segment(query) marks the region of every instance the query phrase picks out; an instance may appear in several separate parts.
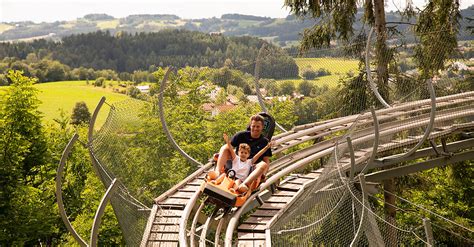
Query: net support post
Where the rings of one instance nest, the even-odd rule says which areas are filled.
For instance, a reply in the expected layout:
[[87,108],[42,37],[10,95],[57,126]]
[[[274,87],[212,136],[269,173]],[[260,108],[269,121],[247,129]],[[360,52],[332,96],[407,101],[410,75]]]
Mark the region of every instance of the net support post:
[[426,236],[427,240],[427,246],[430,247],[434,245],[434,240],[432,230],[430,219],[426,218],[423,218],[423,223]]
[[102,96],[94,111],[92,115],[89,123],[88,138],[88,142],[89,146],[92,141],[93,136],[93,132],[96,120],[99,112],[105,102],[106,98]]
[[366,203],[368,198],[366,190],[365,175],[361,173],[359,176],[360,186],[361,184],[362,198],[362,211],[358,228],[352,241],[350,244],[351,247],[354,246],[358,246],[358,242],[363,231],[362,229],[365,221],[366,213],[367,209],[366,208]]
[[83,247],[88,246],[88,245],[75,230],[68,218],[64,205],[62,195],[62,180],[65,164],[72,148],[74,144],[78,139],[79,136],[76,132],[70,140],[63,152],[62,155],[59,166],[57,170],[56,179],[56,195],[59,212],[62,219],[67,229],[72,235],[79,245]]
[[116,183],[117,179],[115,178],[111,183],[104,195],[100,203],[96,213],[94,219],[91,232],[90,245],[91,247],[95,247],[97,246],[98,238],[99,227],[100,227],[102,217],[105,211],[106,206],[117,187],[117,185],[120,183]]
[[346,138],[349,150],[350,155],[350,159],[351,165],[349,177],[351,181],[353,181],[355,172],[355,158],[353,146],[352,141],[353,140],[349,137]]
[[[264,42],[259,50],[257,57],[254,71],[254,75],[257,98],[262,111],[268,113],[268,110],[265,105],[264,102],[263,98],[260,91],[260,87],[259,83],[261,70],[261,65],[263,53],[265,51],[266,45]],[[275,125],[283,132],[287,132],[287,130],[282,127],[279,123],[275,121]]]
[[371,76],[370,62],[369,55],[370,54],[369,50],[371,46],[370,45],[370,41],[374,30],[373,26],[370,30],[367,40],[366,46],[365,57],[365,61],[367,78],[370,87],[376,97],[379,101],[384,107],[389,108],[391,107],[380,94],[378,90],[377,86],[373,81],[373,80]]
[[198,166],[202,166],[204,165],[193,158],[182,149],[181,148],[176,142],[170,132],[164,115],[164,109],[163,104],[164,98],[163,96],[166,83],[171,72],[174,72],[175,69],[173,67],[169,67],[166,72],[161,82],[160,87],[158,103],[160,120],[162,124],[162,126],[167,138],[171,143],[174,148],[184,157],[189,161],[194,164]]
[[379,123],[374,107],[371,107],[370,110],[373,118],[374,126],[374,137],[373,150],[371,156],[368,161],[367,164],[361,172],[361,173],[366,174],[367,171],[374,161],[377,154],[379,142],[380,135],[379,130]]
[[430,120],[423,136],[419,142],[411,149],[407,152],[399,156],[387,159],[383,159],[382,161],[385,162],[389,160],[392,162],[395,161],[400,160],[411,155],[417,151],[429,137],[434,126],[436,114],[436,97],[433,85],[430,78],[429,80],[428,78],[427,83],[428,88],[430,95],[431,103]]

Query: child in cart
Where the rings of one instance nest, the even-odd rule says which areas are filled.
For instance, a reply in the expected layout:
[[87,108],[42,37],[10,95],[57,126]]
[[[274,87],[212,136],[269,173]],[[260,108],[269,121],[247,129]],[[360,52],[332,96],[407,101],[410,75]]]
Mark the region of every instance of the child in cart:
[[[223,137],[226,143],[226,149],[229,151],[232,162],[232,169],[235,173],[235,182],[233,188],[229,188],[230,192],[237,193],[245,193],[248,189],[247,184],[243,183],[250,173],[252,167],[256,162],[268,149],[272,147],[273,143],[274,142],[270,142],[256,154],[253,158],[249,159],[251,149],[249,145],[245,143],[240,143],[238,149],[238,153],[236,154],[228,136],[225,132],[223,135]],[[224,172],[219,177],[215,178],[210,174],[211,183],[220,184],[226,175]]]

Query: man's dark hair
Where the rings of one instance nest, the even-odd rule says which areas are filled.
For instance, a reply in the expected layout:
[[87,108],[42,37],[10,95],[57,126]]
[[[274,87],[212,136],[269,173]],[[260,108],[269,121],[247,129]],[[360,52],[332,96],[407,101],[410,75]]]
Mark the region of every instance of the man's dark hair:
[[255,114],[257,115],[253,115],[250,119],[250,121],[258,121],[262,122],[263,125],[264,123],[264,119],[261,115]]

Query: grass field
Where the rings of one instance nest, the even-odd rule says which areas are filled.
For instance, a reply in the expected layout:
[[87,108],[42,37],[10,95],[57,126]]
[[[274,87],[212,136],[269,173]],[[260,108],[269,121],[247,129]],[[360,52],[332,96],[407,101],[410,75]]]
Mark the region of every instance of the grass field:
[[[351,71],[356,71],[358,66],[358,61],[354,60],[339,58],[295,58],[295,61],[301,72],[303,68],[310,66],[313,70],[317,70],[322,68],[327,70],[331,72],[331,75],[319,77],[314,80],[309,80],[315,83],[315,85],[320,86],[326,85],[331,88],[336,87],[340,78],[344,76]],[[303,80],[301,79],[295,79],[293,80],[296,84]]]
[[[39,90],[38,99],[42,102],[39,109],[43,114],[43,119],[45,123],[54,123],[53,119],[60,117],[60,109],[64,110],[68,117],[72,114],[72,110],[76,103],[83,100],[87,105],[91,115],[102,96],[106,96],[106,103],[112,103],[130,98],[127,96],[122,94],[114,93],[109,89],[94,87],[90,85],[86,85],[86,81],[62,81],[60,82],[55,82],[35,84],[35,87]],[[95,127],[98,128],[105,122],[109,109],[105,104],[99,114]],[[5,93],[6,87],[0,87],[0,96]]]

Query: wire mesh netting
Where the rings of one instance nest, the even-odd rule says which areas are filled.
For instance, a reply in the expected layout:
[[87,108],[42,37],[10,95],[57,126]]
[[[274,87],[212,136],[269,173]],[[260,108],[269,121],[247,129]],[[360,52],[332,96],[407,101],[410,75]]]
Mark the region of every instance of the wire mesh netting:
[[[419,245],[427,242],[421,220],[410,226],[400,226],[395,218],[386,213],[388,202],[376,203],[380,196],[374,191],[375,185],[369,183],[367,191],[361,189],[362,180],[357,174],[362,171],[377,172],[387,168],[370,163],[376,134],[375,120],[368,109],[375,106],[379,131],[378,158],[390,157],[387,162],[403,158],[406,153],[417,148],[429,147],[428,141],[440,137],[450,138],[455,131],[472,128],[474,112],[471,105],[474,98],[472,76],[450,60],[444,68],[427,77],[412,58],[416,52],[409,41],[397,39],[395,35],[389,41],[389,50],[383,55],[391,58],[386,82],[377,77],[376,59],[372,41],[366,43],[364,34],[349,44],[338,43],[335,47],[307,52],[302,58],[290,50],[288,54],[268,46],[262,46],[254,62],[248,62],[243,66],[228,66],[209,76],[196,68],[187,68],[179,71],[171,80],[166,96],[165,108],[171,131],[181,138],[178,142],[183,143],[187,152],[202,161],[218,150],[221,142],[213,140],[222,134],[223,130],[210,127],[211,133],[204,132],[213,121],[225,121],[225,106],[242,104],[248,107],[237,114],[250,114],[259,110],[258,104],[274,116],[281,128],[276,134],[282,133],[295,125],[308,130],[300,144],[286,147],[283,156],[274,162],[279,164],[271,170],[273,174],[315,153],[330,150],[330,154],[305,163],[300,169],[324,166],[322,177],[307,186],[297,201],[287,208],[284,215],[270,226],[272,244],[278,246],[365,245]],[[140,100],[129,100],[111,105],[109,115],[104,125],[93,136],[90,149],[98,175],[107,188],[115,177],[120,185],[111,202],[128,245],[139,245],[143,237],[153,199],[196,169],[175,152],[164,134],[156,112],[156,99],[151,97]],[[201,88],[209,82],[216,83],[225,89],[224,99],[219,99],[217,90]],[[384,109],[369,83],[376,83],[381,95],[392,107]],[[353,114],[350,121],[318,130],[319,125],[336,121]],[[164,213],[157,220],[168,220],[179,217],[159,207]],[[228,123],[226,131],[233,131],[242,127]],[[351,172],[351,148],[354,152],[355,169]],[[365,68],[365,54],[369,54],[370,68]],[[213,110],[204,110],[213,96]],[[306,153],[293,157],[294,152],[305,149]],[[185,143],[203,144],[189,149]],[[291,60],[292,55],[295,61],[281,64],[279,60]],[[171,227],[176,230],[178,222],[173,219]],[[328,145],[325,149],[313,149],[319,145]],[[241,95],[236,100],[226,94]],[[415,37],[404,32],[400,37]],[[472,57],[462,57],[457,60],[467,61]],[[429,82],[434,86],[434,94],[430,91]],[[188,97],[185,102],[178,97]],[[435,109],[432,101],[436,97]],[[315,132],[308,131],[314,127]]]
[[107,120],[100,130],[94,135],[90,147],[91,155],[94,161],[94,167],[104,186],[109,187],[114,178],[118,178],[119,188],[112,194],[110,201],[116,215],[124,237],[128,245],[136,246],[140,244],[149,215],[152,200],[146,197],[140,191],[144,174],[139,172],[146,168],[147,162],[136,157],[138,154],[133,152],[134,146],[130,144],[143,127],[139,114],[149,105],[145,102],[134,100],[127,100],[110,106],[110,110]]
[[[370,82],[364,74],[352,88],[348,108],[357,109],[352,112],[341,107],[339,116],[360,112],[345,133],[336,138],[337,144],[328,161],[323,164],[323,173],[316,182],[306,187],[304,191],[276,222],[272,222],[270,226],[272,246],[313,246],[330,245],[345,246],[353,244],[360,246],[374,245],[379,246],[407,246],[428,244],[428,237],[425,233],[422,214],[417,210],[419,220],[408,226],[400,224],[387,210],[399,211],[399,215],[406,217],[406,213],[387,201],[381,200],[380,189],[376,190],[373,184],[368,185],[367,195],[361,194],[361,183],[357,173],[363,171],[372,173],[384,170],[384,165],[377,166],[369,162],[375,137],[373,119],[367,109],[372,105],[378,105],[379,109],[383,104],[378,99],[365,93]],[[462,76],[448,76],[456,69],[448,66],[443,70],[437,71],[437,75],[428,79],[423,79],[421,70],[395,69],[391,71],[387,85],[390,97],[383,98],[392,104],[390,108],[376,110],[377,118],[379,123],[378,158],[392,165],[388,167],[408,165],[410,160],[417,160],[428,155],[410,156],[417,149],[429,150],[431,139],[434,143],[439,137],[454,140],[451,136],[455,130],[472,129],[474,112],[471,110],[472,78]],[[398,49],[397,64],[410,61],[409,57],[414,55],[414,48],[393,40],[391,49]],[[465,233],[454,238],[464,238],[464,242],[456,242],[464,244],[472,243],[472,230],[465,226],[460,226]],[[354,153],[355,171],[356,177],[352,180],[350,147],[346,141],[350,137]],[[404,175],[403,171],[399,174],[394,171],[392,176],[387,175],[387,179]],[[377,81],[375,68],[369,68],[374,74],[372,80]],[[434,92],[430,94],[429,82],[433,84]],[[462,93],[455,96],[445,97],[456,93]],[[444,52],[441,47],[439,59]],[[431,212],[427,214],[431,217],[435,214]],[[444,242],[435,240],[439,245]],[[334,53],[338,49],[329,49]],[[456,233],[452,231],[448,235]]]

